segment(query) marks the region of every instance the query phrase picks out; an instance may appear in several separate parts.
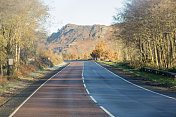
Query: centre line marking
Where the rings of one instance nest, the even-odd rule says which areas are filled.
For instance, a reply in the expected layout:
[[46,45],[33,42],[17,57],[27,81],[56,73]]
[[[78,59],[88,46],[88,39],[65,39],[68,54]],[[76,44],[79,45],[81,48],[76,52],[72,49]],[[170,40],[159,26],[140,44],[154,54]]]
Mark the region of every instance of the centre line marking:
[[97,102],[91,95],[90,97],[96,104]]
[[83,84],[85,88],[87,87],[85,86],[87,85]]
[[91,93],[87,90],[89,89],[86,89],[87,94],[89,94]]

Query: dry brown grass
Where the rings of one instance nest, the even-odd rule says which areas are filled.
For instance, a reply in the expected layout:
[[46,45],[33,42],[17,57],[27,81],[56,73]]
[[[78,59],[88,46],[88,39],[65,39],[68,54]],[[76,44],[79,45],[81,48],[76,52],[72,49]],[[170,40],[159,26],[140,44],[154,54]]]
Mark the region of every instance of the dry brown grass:
[[28,74],[35,71],[36,69],[34,65],[21,65],[19,68],[18,75],[21,76]]
[[1,75],[0,80],[0,86],[5,86],[7,83],[7,77],[2,77]]

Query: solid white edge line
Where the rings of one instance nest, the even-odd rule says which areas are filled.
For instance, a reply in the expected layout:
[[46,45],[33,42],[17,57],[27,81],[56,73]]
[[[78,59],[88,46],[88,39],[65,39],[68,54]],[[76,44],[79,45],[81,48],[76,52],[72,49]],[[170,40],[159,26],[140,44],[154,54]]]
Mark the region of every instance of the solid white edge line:
[[91,95],[90,97],[96,104],[97,102]]
[[104,111],[111,117],[115,117],[115,116],[111,114],[108,110],[101,106],[99,107]]
[[140,88],[152,93],[165,97],[175,100],[176,100],[176,98],[172,97],[159,93],[156,92],[145,88],[135,84],[123,78],[112,72],[106,68],[100,65],[96,62],[95,61],[96,64],[105,69],[114,75],[127,82],[128,82],[128,83]]
[[13,112],[13,113],[10,114],[9,117],[13,117],[18,110],[32,97],[38,90],[50,80],[62,71],[70,65],[68,64],[67,66],[60,71],[58,72],[50,78],[44,82],[41,86],[36,89],[25,101],[22,102],[24,103],[19,104],[21,105],[17,107]]

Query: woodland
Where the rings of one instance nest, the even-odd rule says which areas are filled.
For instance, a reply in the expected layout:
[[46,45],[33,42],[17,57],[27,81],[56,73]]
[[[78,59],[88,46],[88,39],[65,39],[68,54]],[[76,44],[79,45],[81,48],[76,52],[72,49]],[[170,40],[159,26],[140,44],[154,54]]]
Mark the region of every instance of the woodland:
[[[124,9],[122,11],[117,10],[117,14],[114,16],[115,24],[113,25],[114,29],[114,33],[111,39],[115,43],[115,47],[116,53],[114,53],[118,55],[115,59],[115,61],[128,63],[132,66],[136,68],[140,68],[145,66],[157,69],[171,70],[175,71],[176,67],[176,0],[128,0],[125,5]],[[98,43],[92,53],[92,58],[108,58],[104,56],[108,56],[114,60],[113,53],[110,54],[106,53],[111,51],[101,49],[104,45],[102,42],[101,48]]]
[[[10,79],[14,79],[20,76],[28,73],[28,71],[33,71],[62,62],[62,57],[67,60],[74,59],[92,59],[108,61],[128,63],[132,67],[139,69],[145,66],[151,68],[167,70],[176,71],[176,0],[127,0],[122,10],[117,9],[117,13],[113,16],[115,23],[110,27],[113,27],[113,33],[108,39],[104,40],[99,40],[92,51],[81,53],[81,58],[77,52],[68,54],[62,53],[62,56],[55,53],[50,49],[45,47],[47,36],[46,32],[42,26],[46,20],[49,16],[48,11],[48,7],[44,5],[38,0],[1,0],[0,3],[0,67],[1,79],[5,78]],[[13,65],[9,65],[10,60],[13,60]]]
[[45,41],[47,37],[45,30],[43,29],[41,24],[44,23],[48,16],[48,7],[44,5],[38,0],[0,0],[0,64],[1,82],[3,82],[3,79],[15,79],[30,72],[34,71],[38,69],[41,69],[52,64],[58,63],[58,62],[62,60],[55,54],[50,50],[46,50],[44,46]]

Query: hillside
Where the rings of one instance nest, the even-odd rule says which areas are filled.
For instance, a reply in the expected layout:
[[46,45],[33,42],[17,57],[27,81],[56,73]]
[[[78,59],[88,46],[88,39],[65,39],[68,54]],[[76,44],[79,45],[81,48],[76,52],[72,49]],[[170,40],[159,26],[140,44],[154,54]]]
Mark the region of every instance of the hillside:
[[75,53],[75,51],[78,55],[82,56],[82,54],[86,52],[89,53],[94,47],[96,43],[99,39],[107,39],[109,38],[112,32],[112,28],[110,26],[98,25],[94,25],[90,26],[88,25],[84,26],[71,24],[67,24],[55,33],[52,34],[47,40],[47,48],[49,48],[53,50],[54,52],[59,53]]

